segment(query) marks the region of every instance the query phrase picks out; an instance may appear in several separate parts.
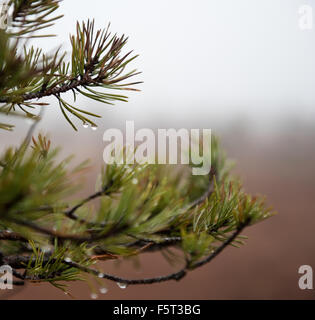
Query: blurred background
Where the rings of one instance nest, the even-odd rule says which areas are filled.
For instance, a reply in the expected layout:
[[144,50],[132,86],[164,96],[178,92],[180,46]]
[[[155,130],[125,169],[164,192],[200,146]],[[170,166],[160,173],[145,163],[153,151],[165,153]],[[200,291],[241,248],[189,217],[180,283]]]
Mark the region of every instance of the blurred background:
[[[102,135],[107,128],[124,128],[126,120],[134,120],[136,128],[211,128],[219,136],[228,156],[236,161],[234,172],[241,177],[247,192],[265,195],[268,203],[278,212],[277,216],[245,230],[244,234],[249,236],[246,246],[239,249],[229,248],[210,264],[190,274],[181,281],[154,285],[129,287],[123,291],[114,283],[103,283],[109,290],[106,295],[100,295],[99,299],[311,299],[315,297],[315,290],[300,290],[298,286],[298,267],[306,264],[315,268],[315,146],[315,51],[314,30],[300,30],[299,25],[299,8],[305,4],[315,8],[315,0],[266,0],[262,1],[240,0],[164,0],[156,1],[134,0],[97,1],[69,0],[61,3],[60,11],[66,16],[50,30],[59,37],[38,40],[37,44],[49,52],[61,46],[69,51],[69,33],[74,33],[76,21],[95,18],[96,26],[103,28],[111,21],[111,31],[130,36],[128,48],[141,56],[134,61],[133,66],[143,72],[137,79],[145,82],[138,86],[141,92],[130,94],[130,103],[119,103],[111,107],[81,98],[76,101],[77,105],[102,115],[97,132],[81,127],[78,133],[74,132],[60,113],[55,100],[49,98],[42,101],[52,102],[36,131],[49,133],[52,143],[63,147],[60,157],[75,153],[77,163],[89,157],[93,165],[80,195],[87,195],[94,191],[95,180],[102,162],[104,146]],[[142,271],[136,270],[130,261],[119,266],[111,262],[104,264],[104,271],[127,277],[146,277],[167,273],[172,269],[160,254],[144,254],[141,258]],[[9,294],[0,292],[0,299],[71,299],[53,287],[44,285],[28,285]],[[9,145],[21,143],[30,125],[27,121],[15,122],[17,129],[12,133],[0,132],[0,152]],[[86,284],[73,284],[70,291],[75,298],[89,299],[91,292]]]

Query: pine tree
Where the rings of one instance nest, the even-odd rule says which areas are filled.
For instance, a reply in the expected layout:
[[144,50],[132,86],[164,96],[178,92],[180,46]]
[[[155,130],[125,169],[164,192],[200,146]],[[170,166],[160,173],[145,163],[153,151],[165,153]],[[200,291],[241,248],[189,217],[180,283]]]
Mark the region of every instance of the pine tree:
[[[75,102],[78,94],[101,103],[111,104],[117,101],[128,101],[123,93],[129,90],[137,91],[136,86],[139,82],[129,80],[139,73],[135,70],[129,72],[125,71],[137,56],[124,52],[128,38],[111,34],[109,26],[95,32],[93,20],[77,24],[75,34],[70,36],[72,49],[70,62],[60,48],[52,56],[26,43],[25,39],[52,35],[40,34],[62,16],[54,15],[59,6],[60,0],[11,0],[7,3],[9,27],[0,29],[0,111],[3,118],[8,118],[8,123],[0,123],[0,129],[14,131],[13,119],[22,117],[32,119],[33,124],[23,142],[18,148],[9,147],[0,157],[0,265],[8,265],[12,268],[16,286],[27,282],[48,282],[60,289],[67,291],[67,282],[82,280],[86,282],[87,275],[116,282],[122,286],[154,283],[182,279],[187,273],[208,263],[230,245],[237,246],[242,245],[245,238],[240,235],[245,228],[271,216],[273,212],[265,206],[264,199],[245,194],[238,179],[231,175],[229,162],[225,158],[216,138],[212,138],[212,167],[208,176],[194,176],[185,174],[187,167],[177,168],[147,164],[128,166],[115,164],[105,166],[101,169],[98,190],[86,198],[68,202],[68,197],[81,187],[76,178],[86,166],[85,162],[74,169],[69,169],[71,158],[61,161],[57,158],[58,148],[53,148],[50,140],[44,135],[33,136],[34,128],[41,118],[41,111],[49,106],[40,99],[49,96],[55,97],[58,106],[66,121],[77,131],[77,124],[96,126],[95,118],[101,117],[78,107]],[[97,261],[134,257],[146,252],[164,251],[175,247],[182,252],[184,264],[175,273],[143,279],[126,279],[103,272]],[[66,101],[62,94],[72,91],[73,101]],[[97,208],[90,206],[93,199],[100,201]]]

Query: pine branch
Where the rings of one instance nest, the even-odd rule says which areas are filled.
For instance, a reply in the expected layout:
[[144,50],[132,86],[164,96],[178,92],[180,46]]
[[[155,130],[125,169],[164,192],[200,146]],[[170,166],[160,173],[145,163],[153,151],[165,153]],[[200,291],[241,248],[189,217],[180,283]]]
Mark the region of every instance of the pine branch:
[[60,0],[9,0],[8,5],[13,8],[12,18],[11,16],[13,30],[10,33],[11,36],[19,37],[26,36],[30,38],[41,37],[54,36],[52,35],[34,35],[35,32],[49,27],[53,25],[56,20],[60,19],[63,15],[52,17],[48,17],[55,12],[59,7]]
[[[91,274],[99,278],[105,279],[119,283],[130,285],[138,285],[151,284],[165,282],[173,280],[179,281],[186,276],[187,272],[194,270],[210,262],[224,250],[227,246],[231,244],[244,229],[249,223],[245,223],[237,229],[234,233],[230,235],[228,239],[218,247],[206,258],[192,265],[187,260],[186,266],[178,271],[165,276],[161,276],[149,278],[137,279],[128,279],[104,273],[100,272],[97,270],[85,267],[75,262],[71,261],[63,261],[63,263],[69,266],[77,269],[85,273]],[[6,257],[4,260],[5,263],[10,265],[16,268],[22,268],[26,265],[30,263],[29,257],[21,256],[14,256],[12,257]],[[24,280],[35,280],[31,277],[25,276],[21,278]],[[47,257],[44,259],[52,263],[54,262]]]
[[[11,221],[15,223],[29,228],[33,230],[41,233],[58,239],[63,241],[68,240],[74,241],[79,243],[86,242],[93,242],[111,237],[125,229],[127,229],[127,225],[123,228],[115,228],[115,226],[108,232],[104,234],[100,235],[92,235],[88,236],[75,234],[76,235],[64,234],[40,226],[29,221],[25,221],[18,219],[11,219]],[[109,195],[109,191],[111,187],[111,184],[105,186],[102,191],[97,192],[89,196],[80,202],[80,203],[64,213],[67,217],[82,224],[84,224],[88,227],[100,227],[102,228],[106,226],[103,224],[98,225],[79,218],[74,214],[77,210],[87,203],[93,200],[103,196]],[[209,174],[209,183],[207,188],[205,192],[197,199],[188,205],[187,208],[192,209],[196,207],[206,200],[210,196],[213,191],[213,179],[216,170],[213,166]],[[167,242],[172,242],[176,239],[182,239],[179,237],[175,238],[171,238],[172,240]],[[155,243],[152,241],[146,241],[147,243]],[[143,241],[145,239],[137,239]],[[162,242],[166,242],[165,240]]]
[[[105,234],[97,235],[92,235],[70,234],[66,234],[52,230],[26,220],[25,220],[10,218],[9,221],[14,223],[17,225],[23,226],[31,229],[35,231],[52,237],[62,241],[66,240],[70,240],[77,243],[86,243],[84,242],[90,243],[105,239],[109,237],[112,237],[116,233],[120,232],[124,229],[122,228],[116,229],[114,225],[112,229],[112,230]],[[123,228],[126,229],[127,227]]]
[[[125,70],[137,56],[129,57],[132,52],[122,55],[122,50],[127,43],[128,38],[124,36],[111,35],[108,28],[94,32],[94,21],[88,21],[87,23],[77,24],[76,35],[70,37],[72,48],[72,56],[71,65],[64,62],[65,54],[59,56],[59,49],[52,58],[41,54],[41,50],[36,50],[32,47],[28,51],[24,48],[24,57],[20,56],[15,58],[16,50],[7,44],[7,51],[12,50],[11,55],[18,63],[13,60],[11,65],[17,65],[25,71],[25,76],[11,84],[7,82],[3,83],[3,92],[1,92],[1,79],[0,83],[0,103],[6,104],[2,107],[9,115],[18,107],[30,117],[36,116],[23,107],[28,109],[35,105],[42,105],[31,100],[52,96],[56,97],[64,117],[76,131],[76,126],[68,115],[78,118],[84,124],[96,125],[91,117],[99,118],[100,116],[74,106],[60,97],[62,94],[71,91],[74,95],[74,101],[78,93],[98,102],[112,105],[114,101],[128,101],[125,95],[96,91],[95,87],[104,90],[125,90],[140,91],[132,87],[140,82],[125,83],[126,80],[139,74],[136,70],[125,72]],[[2,125],[2,128],[9,129],[13,127]],[[44,66],[40,69],[38,65]]]

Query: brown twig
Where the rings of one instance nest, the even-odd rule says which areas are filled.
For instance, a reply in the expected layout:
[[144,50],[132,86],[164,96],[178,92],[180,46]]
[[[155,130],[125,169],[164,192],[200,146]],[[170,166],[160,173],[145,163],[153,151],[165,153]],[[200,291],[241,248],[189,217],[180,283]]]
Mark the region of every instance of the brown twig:
[[19,234],[15,232],[5,231],[0,231],[0,240],[17,241],[24,242],[28,242],[28,240]]

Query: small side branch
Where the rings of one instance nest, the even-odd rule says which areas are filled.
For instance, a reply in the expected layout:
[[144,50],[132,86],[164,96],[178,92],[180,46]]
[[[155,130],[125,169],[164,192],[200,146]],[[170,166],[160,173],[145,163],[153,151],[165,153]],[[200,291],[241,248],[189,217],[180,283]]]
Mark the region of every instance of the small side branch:
[[76,211],[84,205],[89,202],[93,200],[106,194],[106,192],[102,191],[95,193],[83,200],[78,204],[64,213],[69,218],[73,220],[79,221],[83,223],[87,223],[86,222],[85,220],[80,220],[75,214]]
[[208,263],[214,259],[217,256],[229,245],[237,238],[244,229],[245,228],[247,224],[245,224],[241,226],[224,242],[211,254],[207,257],[200,261],[196,263],[191,266],[191,269],[195,269],[200,267]]
[[210,197],[213,191],[213,185],[214,181],[213,180],[214,176],[216,176],[216,171],[217,171],[215,167],[212,167],[208,176],[209,178],[209,182],[206,190],[201,196],[191,203],[190,202],[189,208],[192,208],[197,206],[201,204],[207,199]]
[[29,241],[28,240],[19,234],[15,232],[5,231],[0,231],[0,240],[16,241],[25,242],[25,243]]

